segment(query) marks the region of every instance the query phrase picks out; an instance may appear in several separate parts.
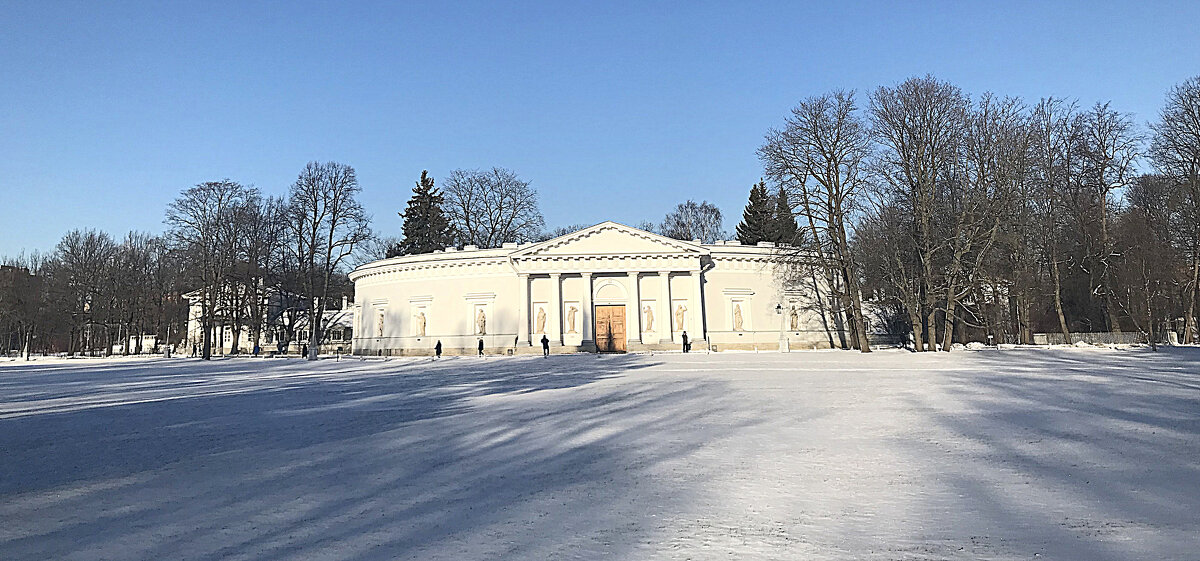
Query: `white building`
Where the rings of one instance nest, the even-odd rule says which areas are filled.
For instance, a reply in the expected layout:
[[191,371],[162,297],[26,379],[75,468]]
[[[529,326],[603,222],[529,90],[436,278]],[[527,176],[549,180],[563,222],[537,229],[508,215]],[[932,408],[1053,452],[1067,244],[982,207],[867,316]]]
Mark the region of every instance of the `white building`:
[[[264,295],[265,304],[260,307],[264,316],[262,320],[263,330],[259,340],[259,352],[263,354],[300,354],[307,348],[309,327],[306,309],[296,309],[302,304],[295,298],[284,298],[272,291],[267,291]],[[212,353],[219,355],[231,354],[236,349],[242,354],[254,353],[254,343],[246,318],[237,323],[227,309],[219,309],[213,320],[212,339]],[[325,310],[324,315],[326,327],[319,352],[323,354],[348,354],[352,352],[354,312],[349,306],[347,299],[343,298],[341,309]],[[203,341],[201,291],[194,291],[183,295],[189,304],[187,334],[182,347],[178,351],[189,353],[201,346]],[[240,317],[248,318],[251,312],[248,306],[241,312]],[[293,333],[290,341],[285,333]]]
[[606,222],[549,241],[482,250],[471,247],[384,259],[363,265],[349,275],[355,286],[355,353],[371,355],[430,354],[439,340],[447,354],[474,354],[481,340],[488,354],[541,352],[541,338],[546,336],[554,352],[626,351],[680,349],[685,331],[695,350],[828,348],[830,338],[808,293],[782,291],[776,272],[778,250],[769,244],[751,247],[729,242],[706,244],[676,240],[612,222]]

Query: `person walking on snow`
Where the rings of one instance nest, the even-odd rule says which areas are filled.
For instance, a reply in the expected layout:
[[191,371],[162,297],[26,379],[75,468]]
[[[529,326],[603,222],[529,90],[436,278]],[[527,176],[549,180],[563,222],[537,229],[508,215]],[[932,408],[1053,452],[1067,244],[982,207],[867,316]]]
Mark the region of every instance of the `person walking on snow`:
[[439,339],[436,343],[435,348],[435,359],[441,357],[442,353],[442,344],[440,340]]
[[690,349],[690,345],[688,336],[686,331],[682,331],[682,350],[684,353],[688,353]]
[[482,357],[483,355],[484,357],[484,342],[482,338],[480,338],[478,342],[478,356]]
[[549,357],[549,341],[546,335],[544,333],[541,339],[541,343],[544,357]]

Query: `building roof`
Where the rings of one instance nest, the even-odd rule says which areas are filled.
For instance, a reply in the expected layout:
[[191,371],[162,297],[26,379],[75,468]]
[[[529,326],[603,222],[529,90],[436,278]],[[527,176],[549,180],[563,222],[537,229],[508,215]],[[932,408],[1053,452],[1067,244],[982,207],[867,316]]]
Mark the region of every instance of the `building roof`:
[[655,269],[651,258],[690,260],[698,265],[701,259],[719,256],[743,258],[768,258],[778,254],[781,250],[772,244],[749,246],[724,241],[713,244],[702,244],[698,240],[688,241],[671,238],[611,221],[601,223],[545,241],[519,244],[508,243],[499,248],[480,249],[469,245],[462,249],[448,248],[428,253],[393,257],[365,264],[352,271],[349,276],[351,281],[380,272],[424,268],[437,268],[473,264],[509,265],[516,272],[543,273],[559,270],[558,264],[621,258],[643,260],[650,271]]

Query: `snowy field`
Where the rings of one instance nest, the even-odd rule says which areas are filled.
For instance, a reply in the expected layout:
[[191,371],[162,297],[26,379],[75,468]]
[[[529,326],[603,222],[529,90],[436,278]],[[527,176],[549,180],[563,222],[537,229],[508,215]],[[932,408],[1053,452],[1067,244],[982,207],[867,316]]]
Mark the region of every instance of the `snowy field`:
[[0,362],[0,560],[336,559],[340,560],[579,559],[1026,559],[1125,560],[1200,559],[1200,348],[1163,350],[992,350],[934,354],[819,352],[754,354],[416,359],[358,361],[135,359]]

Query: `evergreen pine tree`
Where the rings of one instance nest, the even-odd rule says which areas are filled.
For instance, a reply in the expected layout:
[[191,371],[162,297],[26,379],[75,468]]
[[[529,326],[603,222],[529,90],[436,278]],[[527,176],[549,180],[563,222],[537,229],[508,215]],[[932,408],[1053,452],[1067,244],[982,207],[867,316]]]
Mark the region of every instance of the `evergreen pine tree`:
[[771,203],[772,196],[768,193],[765,182],[761,181],[757,184],[753,185],[750,191],[748,203],[745,208],[742,222],[736,226],[736,233],[739,241],[745,245],[755,245],[761,241],[772,241],[771,236],[773,228],[774,214]]
[[428,176],[428,171],[423,171],[404,212],[399,214],[403,219],[403,240],[395,250],[397,254],[414,254],[427,253],[446,247],[454,242],[450,224],[443,211],[443,196],[434,186],[434,179]]
[[774,198],[775,206],[772,219],[773,225],[773,239],[766,240],[782,244],[797,245],[799,241],[799,229],[796,220],[792,213],[790,202],[785,191],[781,187]]

